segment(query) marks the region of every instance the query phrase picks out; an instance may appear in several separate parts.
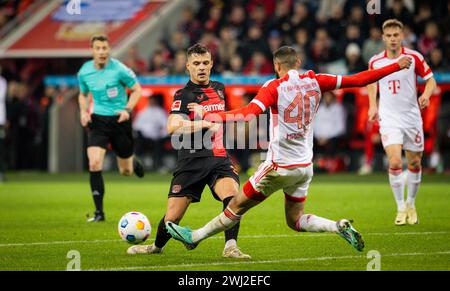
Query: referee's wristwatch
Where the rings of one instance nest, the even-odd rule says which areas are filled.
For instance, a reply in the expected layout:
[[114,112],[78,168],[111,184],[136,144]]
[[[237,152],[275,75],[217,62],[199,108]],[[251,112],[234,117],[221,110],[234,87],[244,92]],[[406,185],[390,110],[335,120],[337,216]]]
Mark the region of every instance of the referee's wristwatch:
[[124,110],[128,112],[128,113],[130,116],[133,110],[129,108],[125,108]]

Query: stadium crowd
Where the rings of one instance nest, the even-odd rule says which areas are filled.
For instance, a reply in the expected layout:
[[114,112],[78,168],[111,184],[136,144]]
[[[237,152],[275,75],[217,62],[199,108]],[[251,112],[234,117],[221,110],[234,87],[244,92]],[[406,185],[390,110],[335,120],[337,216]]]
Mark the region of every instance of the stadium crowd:
[[[149,56],[140,54],[136,47],[131,47],[122,60],[139,75],[163,76],[174,75],[185,75],[186,49],[197,41],[205,45],[212,51],[215,63],[213,70],[215,74],[230,75],[258,75],[273,74],[271,52],[283,45],[292,45],[300,52],[304,70],[311,69],[318,72],[346,74],[367,69],[368,59],[385,48],[382,40],[381,23],[388,18],[397,18],[405,24],[405,46],[416,49],[422,53],[434,72],[450,72],[450,0],[431,1],[419,0],[393,0],[381,1],[382,15],[368,15],[366,11],[367,0],[286,0],[282,1],[268,0],[234,0],[230,1],[210,0],[200,2],[201,7],[197,11],[190,8],[184,10],[174,32],[166,35],[157,45],[157,49]],[[9,169],[46,169],[48,107],[62,94],[61,89],[43,86],[44,74],[74,74],[83,60],[72,60],[70,64],[53,60],[32,59],[15,60],[0,60],[3,75],[9,83],[6,95],[7,121],[6,143],[8,147],[7,164]],[[450,159],[450,133],[448,91],[443,95],[438,127],[440,131],[437,148],[445,159]],[[24,7],[33,1],[2,1],[0,5],[0,28]],[[347,125],[352,123],[352,106],[345,106],[341,111],[345,116]],[[344,131],[339,138],[340,142],[332,142],[337,148],[346,140]],[[43,153],[29,158],[26,153],[36,153],[36,151]],[[325,152],[334,154],[336,150],[325,147]],[[450,170],[450,161],[446,161],[445,168]]]

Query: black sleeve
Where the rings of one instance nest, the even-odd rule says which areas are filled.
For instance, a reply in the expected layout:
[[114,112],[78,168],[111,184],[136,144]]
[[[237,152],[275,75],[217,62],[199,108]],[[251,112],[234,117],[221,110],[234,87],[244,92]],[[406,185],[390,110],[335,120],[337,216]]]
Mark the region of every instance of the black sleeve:
[[189,115],[190,113],[189,108],[188,110],[187,105],[192,102],[190,101],[189,100],[189,94],[183,90],[180,90],[176,92],[174,96],[174,100],[172,104],[170,114],[182,114]]

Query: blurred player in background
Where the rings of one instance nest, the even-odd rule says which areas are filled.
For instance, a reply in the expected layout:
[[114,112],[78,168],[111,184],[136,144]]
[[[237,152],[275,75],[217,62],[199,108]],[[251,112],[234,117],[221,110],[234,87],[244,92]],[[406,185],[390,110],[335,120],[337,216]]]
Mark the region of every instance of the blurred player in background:
[[[368,86],[369,101],[370,105],[368,115],[371,121],[379,119],[382,142],[389,162],[389,180],[397,205],[397,215],[395,219],[395,225],[418,224],[418,218],[415,206],[415,201],[421,180],[421,160],[424,149],[424,136],[422,120],[420,110],[426,108],[430,103],[429,99],[436,87],[436,83],[431,70],[420,53],[402,46],[403,36],[403,25],[399,20],[392,19],[385,21],[382,28],[384,42],[386,47],[385,51],[372,57],[369,63],[369,69],[376,69],[396,62],[404,56],[410,56],[414,63],[408,70],[403,70],[390,75]],[[402,150],[404,150],[407,163],[406,183],[407,187],[407,199],[405,204],[404,195],[405,182],[402,173]],[[426,81],[424,93],[417,100],[417,75]],[[380,94],[379,109],[377,105],[377,92]]]
[[[269,196],[282,188],[285,198],[285,215],[287,224],[291,229],[301,232],[328,232],[337,233],[360,252],[364,247],[364,242],[361,236],[352,226],[349,220],[345,219],[334,221],[311,214],[304,214],[304,203],[313,174],[313,133],[312,124],[323,93],[341,88],[360,87],[370,84],[389,74],[409,67],[411,63],[410,58],[405,57],[390,65],[373,71],[365,71],[352,76],[316,74],[311,70],[302,75],[297,71],[301,63],[300,59],[296,50],[290,47],[282,47],[274,52],[274,67],[278,78],[267,82],[259,91],[256,97],[245,107],[232,111],[215,114],[200,112],[205,115],[205,119],[219,122],[243,120],[247,121],[269,108],[271,112],[271,132],[269,148],[266,160],[244,186],[242,192],[233,198],[226,209],[218,216],[201,228],[193,231],[187,228],[176,225],[169,221],[167,227],[170,233],[174,238],[183,242],[188,249],[194,249],[199,242],[238,223],[245,212],[262,202]],[[190,104],[190,108],[197,112],[202,109],[194,104]]]
[[[224,146],[223,136],[223,128],[217,126],[210,122],[202,120],[194,120],[194,114],[189,111],[188,104],[195,102],[211,113],[224,112],[225,108],[225,89],[222,83],[209,80],[213,63],[211,53],[206,47],[197,44],[187,50],[187,63],[186,67],[189,72],[190,80],[183,89],[177,91],[175,95],[174,100],[168,120],[168,132],[177,139],[181,136],[183,140],[183,145],[178,151],[178,159],[177,164],[170,187],[167,210],[159,224],[154,245],[133,246],[128,249],[128,254],[144,254],[161,253],[171,237],[166,228],[166,222],[171,221],[179,224],[190,204],[200,202],[201,197],[204,187],[208,185],[215,199],[223,202],[223,210],[227,207],[233,196],[239,192],[239,177]],[[237,246],[237,240],[239,229],[239,222],[225,232],[225,239],[226,243],[223,252],[223,257],[249,260],[250,256],[242,252]],[[209,131],[213,127],[214,134],[208,137]]]
[[[104,157],[109,144],[117,155],[117,161],[119,170],[122,175],[130,176],[134,173],[139,177],[144,177],[144,170],[142,164],[133,156],[133,143],[131,121],[131,112],[141,96],[141,87],[133,71],[117,60],[110,57],[110,49],[107,36],[98,35],[91,38],[91,44],[93,56],[93,60],[86,62],[81,68],[78,74],[80,92],[79,97],[80,120],[83,127],[88,127],[88,144],[87,153],[89,162],[90,184],[96,210],[93,217],[87,221],[91,222],[104,221],[103,199],[105,191],[102,173]],[[90,112],[88,97],[90,91],[92,95],[94,109]],[[132,92],[128,98],[126,87]]]

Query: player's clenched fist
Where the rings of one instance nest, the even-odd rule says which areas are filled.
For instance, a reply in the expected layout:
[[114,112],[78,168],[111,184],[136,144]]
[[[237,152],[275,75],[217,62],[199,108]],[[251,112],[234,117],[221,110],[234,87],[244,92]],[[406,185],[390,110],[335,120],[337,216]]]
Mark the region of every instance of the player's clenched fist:
[[409,67],[410,67],[412,63],[412,59],[409,57],[402,57],[398,62],[399,65],[401,69],[409,69]]

